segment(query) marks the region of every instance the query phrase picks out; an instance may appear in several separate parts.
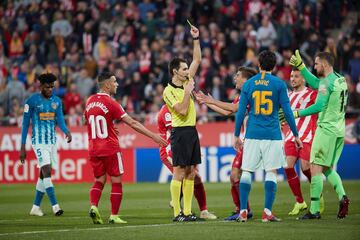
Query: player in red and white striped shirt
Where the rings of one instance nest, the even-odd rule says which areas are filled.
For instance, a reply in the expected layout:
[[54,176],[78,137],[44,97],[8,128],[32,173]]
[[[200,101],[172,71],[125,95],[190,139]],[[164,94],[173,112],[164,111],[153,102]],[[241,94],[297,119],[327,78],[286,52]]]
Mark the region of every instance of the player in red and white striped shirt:
[[166,104],[161,107],[161,108],[158,114],[157,119],[158,129],[160,134],[166,139],[168,143],[166,147],[160,147],[160,158],[161,160],[171,172],[173,172],[172,159],[172,155],[170,142],[170,138],[172,126],[172,117]]
[[[317,114],[304,117],[295,119],[300,139],[303,144],[303,148],[299,149],[295,146],[293,133],[289,130],[288,130],[285,137],[285,144],[284,144],[287,163],[287,168],[284,168],[288,183],[296,200],[293,210],[288,215],[296,215],[307,208],[307,205],[303,198],[300,186],[300,181],[294,167],[298,159],[300,159],[301,167],[302,171],[309,181],[311,181],[310,164],[310,154],[312,142],[316,128]],[[290,80],[291,86],[293,87],[293,91],[289,95],[290,102],[292,110],[299,109],[304,109],[315,103],[317,92],[305,86],[305,81],[299,70],[292,70]]]
[[[172,156],[170,141],[170,137],[172,126],[172,117],[167,105],[163,105],[158,114],[157,123],[158,121],[158,129],[161,135],[168,141],[168,145],[164,147],[160,147],[160,158],[164,165],[173,173]],[[197,172],[194,179],[194,195],[198,203],[200,210],[200,218],[205,219],[218,219],[215,215],[209,212],[207,208],[206,198],[206,194],[204,186],[200,176]]]

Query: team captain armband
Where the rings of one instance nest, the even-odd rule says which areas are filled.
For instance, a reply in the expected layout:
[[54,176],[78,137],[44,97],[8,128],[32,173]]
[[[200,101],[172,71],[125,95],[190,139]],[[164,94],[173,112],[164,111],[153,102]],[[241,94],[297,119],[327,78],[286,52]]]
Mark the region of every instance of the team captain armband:
[[297,111],[293,111],[293,114],[295,119],[298,118],[299,118],[299,111],[295,110]]

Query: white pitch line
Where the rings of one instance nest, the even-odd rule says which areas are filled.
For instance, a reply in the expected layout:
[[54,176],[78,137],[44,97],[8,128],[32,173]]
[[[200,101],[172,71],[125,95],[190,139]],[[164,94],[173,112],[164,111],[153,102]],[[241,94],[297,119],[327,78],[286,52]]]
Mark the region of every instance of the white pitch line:
[[[186,225],[191,224],[212,224],[217,223],[215,224],[224,223],[235,223],[235,221],[226,221],[222,220],[218,219],[220,220],[205,221],[197,222],[177,223],[161,224],[139,225],[122,226],[114,227],[103,227],[89,228],[85,228],[77,229],[79,228],[65,229],[54,230],[40,231],[34,231],[20,232],[4,233],[0,233],[0,236],[4,236],[23,235],[35,234],[48,233],[70,232],[72,231],[91,231],[106,230],[111,229],[129,228],[134,228],[155,227],[159,227],[174,226],[182,224]],[[287,217],[282,219],[291,220],[296,220],[293,218],[292,218]],[[353,214],[350,216],[360,216],[360,214]],[[84,218],[82,217],[67,217],[70,218]],[[255,219],[255,221],[259,221],[262,219]],[[26,220],[24,219],[18,219],[18,221],[22,220]]]
[[[40,217],[36,216],[30,216],[30,218],[24,219],[4,219],[0,220],[0,223],[13,222],[22,222],[34,220],[38,221],[39,220],[44,220],[49,218]],[[64,220],[69,219],[91,219],[87,216],[80,217],[80,216],[67,217],[61,216],[63,217],[59,217]],[[136,215],[121,215],[121,217],[133,217]],[[47,216],[51,216],[49,215],[44,215]]]
[[[52,233],[66,232],[77,231],[95,231],[112,229],[127,228],[135,228],[154,227],[162,227],[175,226],[181,224],[202,224],[206,222],[204,221],[205,222],[201,222],[181,223],[176,223],[162,224],[142,225],[121,226],[115,227],[105,227],[89,228],[85,228],[77,229],[79,228],[67,229],[54,230],[40,231],[31,231],[21,232],[5,233],[1,233],[0,236],[4,236],[23,235],[33,234]],[[209,222],[209,221],[206,223],[216,223],[214,222],[220,223],[217,221],[213,221]]]
[[[35,216],[31,216],[31,218],[25,219],[14,219],[4,220],[6,219],[0,220],[0,223],[13,222],[23,222],[31,220],[36,220],[36,221],[45,219],[49,219],[47,218],[43,218]],[[74,216],[76,217],[62,217],[62,219],[76,219],[89,218],[87,217],[78,217]]]

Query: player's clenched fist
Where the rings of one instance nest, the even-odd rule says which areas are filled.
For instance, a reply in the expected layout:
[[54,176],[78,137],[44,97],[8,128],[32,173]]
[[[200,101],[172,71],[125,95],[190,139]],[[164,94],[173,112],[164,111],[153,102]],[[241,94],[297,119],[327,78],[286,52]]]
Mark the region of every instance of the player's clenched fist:
[[192,25],[190,31],[191,34],[193,38],[198,38],[199,36],[199,31],[197,27],[196,29],[196,27]]

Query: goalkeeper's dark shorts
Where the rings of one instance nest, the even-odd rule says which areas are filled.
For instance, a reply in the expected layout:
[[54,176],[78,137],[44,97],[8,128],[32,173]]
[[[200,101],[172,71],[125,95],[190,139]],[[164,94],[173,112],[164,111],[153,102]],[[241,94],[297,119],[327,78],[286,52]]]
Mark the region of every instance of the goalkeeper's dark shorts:
[[172,128],[170,139],[172,153],[173,163],[174,167],[178,166],[182,167],[196,165],[201,163],[201,159],[200,144],[199,140],[198,133],[195,127],[191,127],[187,126],[188,127],[176,127]]

